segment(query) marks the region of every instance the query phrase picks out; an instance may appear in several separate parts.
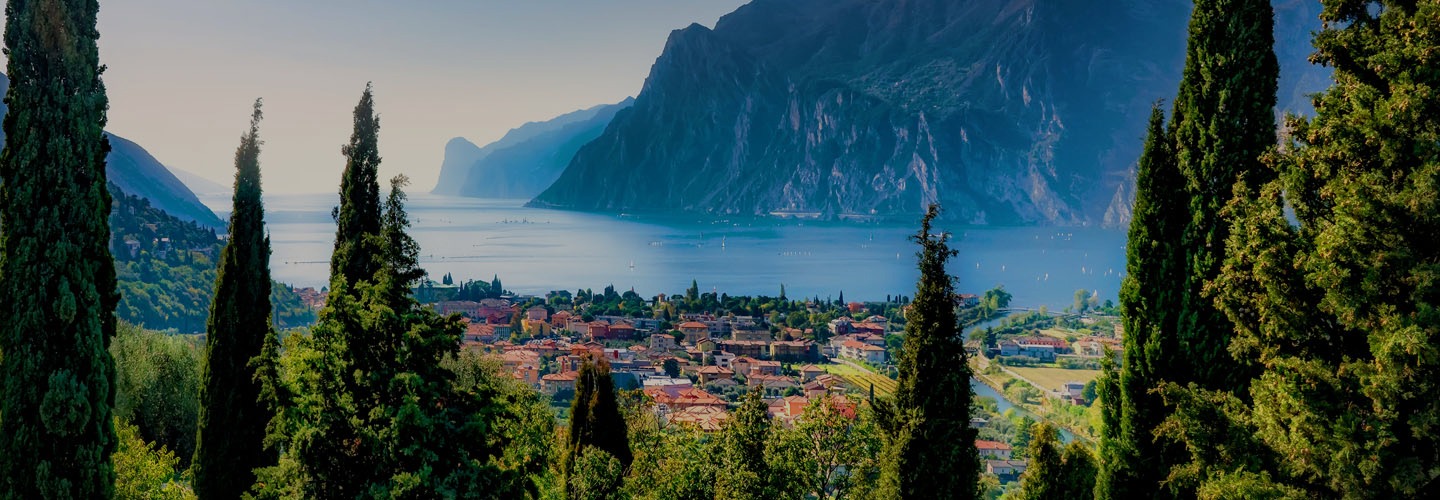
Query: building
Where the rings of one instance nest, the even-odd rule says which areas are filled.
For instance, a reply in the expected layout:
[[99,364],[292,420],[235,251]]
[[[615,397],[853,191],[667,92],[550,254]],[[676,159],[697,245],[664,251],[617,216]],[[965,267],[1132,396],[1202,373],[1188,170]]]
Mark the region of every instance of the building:
[[1062,398],[1073,404],[1079,405],[1083,405],[1087,403],[1086,399],[1083,394],[1084,392],[1085,383],[1074,381],[1063,383],[1061,394]]
[[698,376],[701,384],[707,384],[719,379],[728,379],[733,377],[734,371],[728,368],[717,366],[705,366],[695,370]]
[[710,337],[710,329],[704,323],[693,321],[688,321],[678,326],[678,330],[682,332],[685,336],[684,341],[694,345],[698,345],[700,341]]
[[530,308],[525,311],[526,319],[538,321],[546,321],[548,317],[548,311],[542,306],[537,305]]
[[798,371],[800,373],[802,381],[809,382],[815,380],[817,377],[826,373],[824,369],[814,364],[809,364],[799,368]]
[[667,424],[672,425],[690,426],[706,432],[716,432],[721,430],[729,415],[724,409],[708,406],[694,406],[683,410],[666,413],[664,417]]
[[758,357],[767,357],[769,353],[769,343],[762,341],[722,340],[716,343],[719,349],[739,356]]
[[840,357],[862,361],[874,365],[879,365],[884,363],[886,354],[883,348],[852,340],[847,341],[842,344],[838,353]]
[[615,322],[609,326],[609,338],[620,340],[629,340],[635,337],[636,328],[628,322]]
[[732,340],[739,341],[748,341],[769,342],[773,339],[768,329],[752,325],[746,326],[739,326],[732,328]]
[[569,311],[559,311],[550,316],[549,320],[552,326],[557,329],[564,329],[567,327],[572,315]]
[[668,352],[678,347],[675,337],[664,333],[654,334],[649,336],[649,348],[651,352],[658,353]]
[[475,319],[481,319],[485,318],[480,314],[480,303],[472,301],[444,301],[435,303],[435,311],[442,316],[447,316],[451,314],[460,314],[468,318]]
[[769,344],[769,357],[774,360],[788,362],[811,362],[819,360],[819,347],[811,340],[795,340],[793,341],[777,341]]
[[1023,460],[986,460],[986,472],[996,475],[1002,483],[1008,483],[1018,480],[1025,471],[1027,466],[1027,462]]
[[597,320],[587,324],[587,335],[593,339],[610,339],[610,324],[602,320]]
[[662,387],[649,387],[644,389],[644,393],[651,398],[658,405],[665,405],[669,411],[678,411],[693,407],[702,406],[715,407],[723,410],[727,407],[725,401],[701,389],[691,386],[672,391]]
[[997,460],[1010,460],[1012,449],[1010,445],[1005,443],[995,441],[983,440],[976,440],[975,445],[981,457]]
[[575,391],[575,383],[578,377],[578,372],[571,371],[569,372],[545,375],[541,379],[541,391],[547,394],[553,395],[561,391]]

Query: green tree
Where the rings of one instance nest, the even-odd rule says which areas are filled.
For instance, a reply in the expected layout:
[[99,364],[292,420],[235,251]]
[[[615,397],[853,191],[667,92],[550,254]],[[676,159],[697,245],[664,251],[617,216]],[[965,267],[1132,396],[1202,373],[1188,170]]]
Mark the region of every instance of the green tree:
[[633,457],[629,447],[627,425],[619,409],[609,364],[604,358],[594,359],[586,358],[577,374],[575,395],[572,402],[565,449],[564,471],[566,496],[570,498],[582,498],[581,483],[576,475],[581,458],[589,448],[596,448],[619,462],[622,472],[628,468]]
[[249,130],[242,137],[235,159],[237,172],[229,228],[230,238],[221,255],[215,294],[207,324],[206,357],[202,379],[194,468],[196,494],[209,498],[238,498],[256,482],[253,470],[274,464],[277,454],[265,447],[266,426],[272,415],[270,405],[261,399],[261,381],[256,376],[259,365],[276,362],[260,357],[267,337],[275,335],[271,323],[271,283],[269,269],[270,244],[265,232],[260,178],[258,125],[262,117],[261,100],[257,99],[254,105]]
[[114,471],[111,459],[117,443],[111,411],[114,400],[114,364],[107,347],[116,330],[115,311],[118,299],[108,220],[112,202],[105,169],[109,144],[103,132],[108,102],[100,74],[96,25],[98,6],[94,0],[15,1],[7,4],[4,40],[10,86],[4,100],[9,108],[3,123],[7,145],[0,154],[0,220],[5,224],[0,240],[0,341],[0,352],[6,352],[0,409],[0,495],[9,498],[108,498],[114,494]]
[[1138,164],[1135,202],[1127,247],[1127,270],[1119,292],[1124,328],[1122,365],[1117,373],[1107,368],[1100,385],[1110,384],[1111,390],[1097,391],[1107,416],[1099,447],[1102,465],[1097,483],[1097,499],[1124,499],[1157,495],[1170,467],[1185,457],[1173,446],[1155,440],[1154,431],[1168,414],[1159,395],[1150,392],[1160,385],[1180,354],[1174,325],[1180,308],[1182,290],[1176,286],[1185,276],[1184,256],[1178,244],[1188,220],[1183,178],[1175,162],[1162,111],[1157,104],[1152,110],[1145,145]]
[[1020,499],[1025,500],[1042,500],[1061,499],[1064,486],[1061,482],[1064,478],[1064,466],[1061,446],[1056,428],[1051,424],[1042,422],[1032,425],[1030,433],[1032,438],[1027,449],[1028,460],[1026,469],[1021,478],[1021,490]]
[[1275,108],[1279,68],[1273,49],[1273,10],[1269,0],[1198,0],[1192,12],[1185,68],[1173,108],[1174,156],[1185,181],[1189,202],[1189,220],[1181,239],[1186,267],[1175,334],[1183,352],[1167,370],[1168,379],[1180,383],[1194,382],[1209,389],[1243,392],[1253,374],[1246,360],[1233,358],[1228,351],[1234,327],[1215,304],[1213,294],[1205,289],[1218,276],[1226,256],[1230,223],[1222,217],[1221,211],[1234,197],[1236,181],[1246,186],[1245,194],[1275,176],[1261,164],[1261,156],[1275,144]]
[[765,455],[766,444],[769,440],[771,425],[767,406],[763,399],[763,388],[751,388],[740,405],[725,423],[721,435],[715,491],[717,499],[757,500],[776,497],[776,493],[771,484],[774,478]]
[[113,457],[115,465],[115,497],[123,499],[179,500],[193,499],[198,497],[183,480],[179,471],[179,458],[170,450],[145,441],[136,427],[117,420],[115,427],[119,445]]
[[1061,457],[1063,465],[1060,482],[1059,498],[1088,500],[1093,499],[1098,471],[1098,465],[1090,450],[1082,443],[1075,441],[1065,446]]
[[[1440,6],[1433,2],[1323,0],[1324,29],[1315,35],[1315,61],[1334,68],[1334,86],[1314,98],[1314,119],[1289,118],[1286,146],[1268,162],[1280,177],[1246,193],[1252,185],[1236,185],[1239,195],[1229,206],[1232,225],[1223,272],[1215,284],[1219,305],[1236,329],[1235,356],[1256,359],[1261,371],[1243,397],[1194,387],[1168,386],[1165,395],[1180,408],[1165,429],[1188,442],[1192,459],[1178,479],[1192,485],[1202,499],[1236,495],[1301,498],[1433,498],[1440,491],[1440,381],[1440,252],[1440,182],[1440,133],[1433,119],[1440,110],[1440,75],[1433,70],[1440,43]],[[1225,436],[1224,447],[1205,448],[1213,436]]]
[[921,229],[912,239],[920,244],[919,261],[920,278],[906,325],[904,343],[895,363],[899,369],[898,388],[892,401],[882,401],[877,404],[877,419],[885,437],[886,448],[880,488],[887,496],[895,498],[973,498],[977,495],[980,464],[974,443],[976,431],[969,426],[971,402],[970,371],[956,312],[955,280],[946,270],[946,262],[957,253],[948,246],[949,234],[932,234],[932,223],[939,213],[939,206],[931,205],[922,221]]
[[772,465],[772,477],[776,478],[777,492],[780,496],[802,498],[835,499],[860,497],[859,492],[873,489],[878,470],[881,441],[871,415],[856,404],[841,397],[813,397],[798,421],[790,428],[776,427],[767,450],[767,459]]
[[664,359],[666,360],[662,363],[664,371],[668,377],[675,378],[680,376],[680,369],[678,361],[675,358],[671,357]]
[[200,371],[203,360],[203,349],[193,341],[193,337],[173,336],[120,322],[109,349],[116,366],[115,384],[116,396],[113,412],[116,417],[135,427],[142,439],[175,452],[182,468],[189,467],[188,459],[194,455],[196,441],[196,423],[199,412]]
[[379,269],[378,251],[370,245],[377,243],[366,235],[377,235],[381,229],[380,196],[378,169],[381,160],[378,149],[379,118],[375,111],[372,87],[368,83],[353,113],[353,131],[350,140],[342,149],[346,162],[340,188],[340,205],[332,212],[338,226],[331,263],[331,282],[341,276],[350,284],[371,280]]

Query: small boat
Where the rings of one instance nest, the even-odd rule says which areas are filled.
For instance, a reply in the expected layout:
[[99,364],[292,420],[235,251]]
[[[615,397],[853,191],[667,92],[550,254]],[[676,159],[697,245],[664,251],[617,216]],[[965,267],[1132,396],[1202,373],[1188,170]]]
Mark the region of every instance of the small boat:
[[633,260],[631,260],[629,266],[629,268],[632,272],[635,268],[635,264]]

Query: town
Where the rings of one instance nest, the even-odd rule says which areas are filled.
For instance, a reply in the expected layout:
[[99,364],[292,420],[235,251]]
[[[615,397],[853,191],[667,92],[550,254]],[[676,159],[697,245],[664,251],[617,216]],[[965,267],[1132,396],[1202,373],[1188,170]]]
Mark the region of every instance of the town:
[[[447,274],[441,282],[425,281],[415,287],[415,296],[443,315],[458,314],[466,328],[461,348],[496,359],[501,371],[548,397],[558,418],[564,419],[574,393],[578,371],[585,359],[605,358],[617,389],[641,392],[664,425],[690,426],[708,432],[718,431],[749,390],[762,391],[774,422],[792,426],[814,400],[828,397],[836,408],[849,415],[875,395],[888,396],[896,389],[894,358],[902,344],[908,298],[899,295],[882,301],[858,302],[813,298],[796,300],[780,297],[733,297],[716,293],[701,293],[694,282],[685,293],[644,298],[632,291],[555,291],[542,296],[522,296],[505,291],[499,279],[458,284]],[[1025,448],[1032,423],[1044,419],[1063,429],[1065,438],[1095,441],[1099,427],[1095,385],[1103,356],[1120,357],[1122,331],[1115,306],[1091,292],[1077,291],[1075,305],[1054,313],[1043,307],[1033,311],[1009,308],[1010,295],[1000,286],[981,295],[961,294],[956,304],[969,337],[966,343],[978,397],[971,425],[980,433],[976,445],[987,473],[1000,485],[1015,482],[1026,469]]]

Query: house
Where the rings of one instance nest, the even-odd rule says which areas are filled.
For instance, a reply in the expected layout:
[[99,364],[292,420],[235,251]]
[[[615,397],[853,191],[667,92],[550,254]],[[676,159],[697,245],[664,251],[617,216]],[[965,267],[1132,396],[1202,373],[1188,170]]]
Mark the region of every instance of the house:
[[707,384],[715,380],[724,378],[726,379],[734,377],[734,371],[728,368],[717,366],[704,366],[695,371],[699,379],[701,384]]
[[1001,356],[1014,356],[1019,354],[1019,345],[1015,342],[1010,340],[1006,340],[999,343],[1000,353]]
[[553,327],[559,329],[565,329],[567,326],[572,315],[569,311],[559,311],[552,315],[551,315],[549,319]]
[[772,342],[769,346],[769,355],[771,359],[780,361],[793,362],[804,362],[815,361],[819,359],[819,350],[817,346],[813,341],[807,340],[794,340],[792,341],[782,341]]
[[789,377],[774,375],[753,374],[746,377],[746,383],[752,387],[760,387],[765,394],[777,396],[786,392],[791,389],[797,389],[800,387],[793,378]]
[[548,317],[548,311],[542,306],[537,305],[530,308],[525,311],[526,319],[544,322]]
[[652,352],[667,352],[678,347],[674,337],[668,334],[661,333],[649,336],[649,347]]
[[657,405],[665,405],[669,411],[677,411],[699,406],[708,406],[723,409],[727,406],[725,401],[701,389],[692,386],[673,391],[669,391],[661,387],[650,387],[644,389],[644,393],[651,398]]
[[815,378],[826,373],[824,369],[814,364],[809,364],[801,367],[797,370],[801,376],[801,380],[807,382],[815,380]]
[[862,361],[874,365],[879,365],[884,363],[886,354],[883,348],[852,340],[843,343],[840,348],[839,357],[846,358]]
[[961,294],[957,297],[960,307],[974,307],[979,305],[980,297],[973,294]]
[[1087,401],[1083,394],[1084,392],[1085,383],[1073,381],[1063,383],[1061,391],[1062,398],[1075,405],[1085,405]]
[[760,357],[765,356],[769,354],[769,343],[765,341],[722,340],[715,343],[719,349],[739,356]]
[[628,340],[634,338],[636,330],[634,326],[626,322],[617,322],[610,325],[609,330],[609,338],[620,340]]
[[1027,468],[1027,462],[1023,460],[986,460],[986,472],[993,474],[999,477],[1001,483],[1008,483],[1018,480]]
[[[806,396],[787,396],[770,402],[767,411],[772,417],[786,424],[792,424],[801,417],[809,406],[824,401]],[[844,396],[836,394],[827,396],[823,394],[817,397],[831,397],[831,405],[839,413],[848,418],[854,418],[856,414],[856,404]]]
[[806,397],[815,397],[829,393],[830,389],[823,384],[817,381],[812,381],[802,384],[802,390]]
[[829,325],[832,335],[844,335],[853,333],[852,326],[854,322],[850,317],[842,316],[829,322]]
[[889,323],[888,319],[884,316],[878,315],[873,315],[864,319],[864,322],[873,324],[878,325],[883,329],[888,329]]
[[1034,358],[1043,362],[1049,362],[1054,360],[1056,356],[1056,349],[1053,345],[1047,344],[1028,343],[1024,340],[1017,342],[1018,348],[1018,355]]
[[543,320],[525,319],[522,322],[522,327],[526,335],[533,337],[541,337],[548,336],[551,332],[551,325]]
[[866,322],[860,322],[851,324],[852,332],[878,336],[883,339],[886,327],[878,324]]
[[753,341],[767,343],[772,340],[771,334],[768,329],[752,325],[748,325],[741,327],[734,327],[732,330],[732,340],[739,341]]
[[480,313],[480,303],[472,301],[443,301],[435,304],[435,311],[442,316],[446,316],[457,313],[469,318],[478,320],[485,318]]
[[610,324],[602,320],[596,320],[588,324],[587,335],[593,339],[606,339],[610,338]]
[[685,336],[684,341],[697,346],[702,339],[709,338],[710,329],[704,323],[693,321],[688,321],[678,326],[678,330],[682,332]]
[[571,371],[567,372],[547,375],[541,377],[541,389],[545,394],[553,395],[558,392],[567,390],[570,391],[575,391],[575,383],[578,376],[578,372]]
[[691,426],[706,432],[716,432],[722,429],[725,421],[729,419],[729,414],[724,409],[710,406],[694,406],[683,410],[666,413],[664,417],[667,424],[672,425]]
[[975,445],[981,457],[999,460],[1010,460],[1012,449],[1010,445],[1005,443],[995,441],[983,440],[976,440]]

